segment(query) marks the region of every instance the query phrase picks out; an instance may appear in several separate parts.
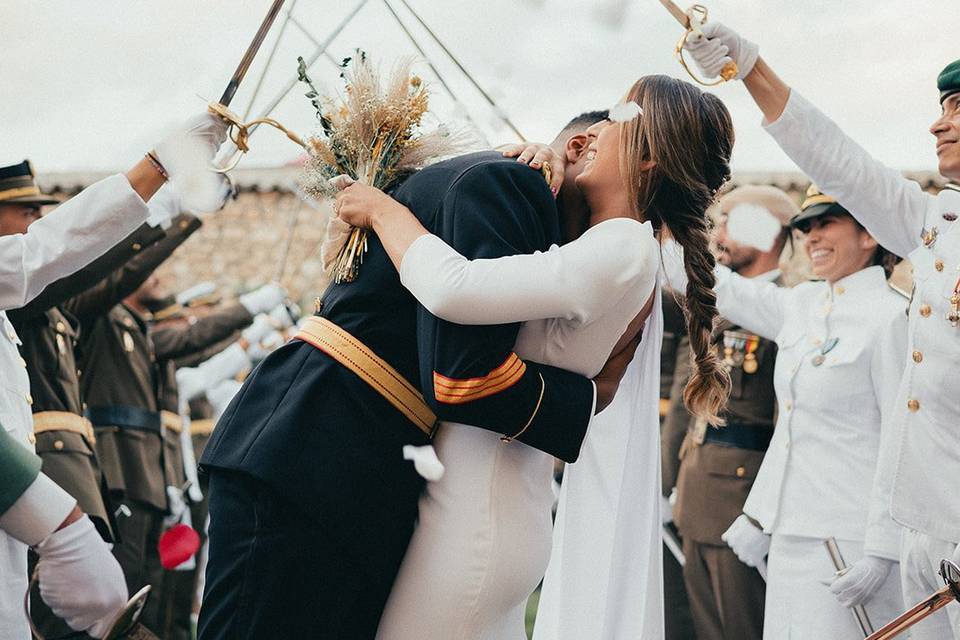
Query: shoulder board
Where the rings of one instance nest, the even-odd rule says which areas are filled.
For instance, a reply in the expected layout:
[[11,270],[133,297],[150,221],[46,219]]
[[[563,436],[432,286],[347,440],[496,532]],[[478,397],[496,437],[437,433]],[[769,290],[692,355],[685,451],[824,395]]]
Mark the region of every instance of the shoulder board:
[[960,192],[960,185],[959,185],[955,183],[946,183],[943,188],[945,190],[950,190]]
[[911,299],[912,295],[911,293],[896,285],[891,282],[888,282],[888,287],[894,292],[906,299],[909,300]]

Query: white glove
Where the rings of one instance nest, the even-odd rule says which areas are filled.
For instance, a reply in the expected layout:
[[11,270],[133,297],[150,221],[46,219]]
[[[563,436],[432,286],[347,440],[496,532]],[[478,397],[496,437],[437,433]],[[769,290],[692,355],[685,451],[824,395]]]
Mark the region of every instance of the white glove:
[[173,218],[181,213],[181,199],[175,188],[171,184],[166,184],[159,189],[147,203],[149,214],[146,223],[153,227],[160,227],[167,230],[171,225]]
[[895,563],[891,560],[870,555],[866,555],[851,566],[840,576],[836,577],[830,586],[830,590],[836,597],[841,606],[848,608],[860,605],[866,605],[883,583]]
[[262,314],[256,316],[252,324],[241,332],[242,338],[247,341],[250,347],[257,345],[267,336],[275,331],[273,324],[269,316]]
[[258,363],[263,360],[286,342],[286,338],[280,332],[273,330],[265,336],[257,343],[250,343],[246,353],[253,363]]
[[73,630],[86,631],[91,636],[99,638],[105,634],[113,618],[127,602],[128,594],[122,570],[89,518],[85,516],[77,521],[51,534],[35,548],[39,556],[39,586],[42,599],[57,616],[65,620]]
[[269,313],[272,321],[275,328],[281,331],[288,329],[294,325],[295,320],[291,313],[291,311],[298,316],[300,315],[299,307],[291,302],[289,309],[286,304],[280,304],[273,308]]
[[238,344],[233,344],[202,363],[196,367],[185,367],[177,369],[175,374],[179,395],[182,401],[189,401],[202,394],[223,380],[232,378],[251,365],[250,359],[246,351]]
[[267,313],[283,302],[287,295],[286,290],[278,284],[274,283],[268,283],[255,290],[240,296],[239,301],[253,317],[259,314]]
[[756,44],[742,37],[730,28],[719,22],[710,22],[702,26],[702,36],[694,33],[687,38],[684,49],[688,51],[704,75],[709,78],[718,77],[724,66],[732,60],[738,65],[738,72],[735,78],[741,80],[749,74],[757,61],[759,48]]
[[225,380],[212,388],[206,394],[209,401],[214,409],[214,419],[218,420],[226,409],[233,398],[243,385],[235,380]]
[[154,152],[180,194],[184,210],[195,213],[220,210],[233,190],[225,176],[212,170],[212,162],[227,136],[228,125],[220,118],[205,111],[189,119],[155,146]]
[[187,305],[192,301],[198,298],[211,295],[216,292],[216,283],[209,281],[205,281],[192,286],[182,291],[176,295],[176,303],[183,305]]
[[751,567],[757,567],[764,560],[768,553],[770,545],[770,536],[764,533],[761,529],[754,525],[746,515],[741,514],[725,532],[721,535],[721,539],[730,547],[741,562]]
[[668,524],[673,521],[673,503],[669,497],[663,496],[661,493],[660,500],[660,513],[661,523],[664,525]]

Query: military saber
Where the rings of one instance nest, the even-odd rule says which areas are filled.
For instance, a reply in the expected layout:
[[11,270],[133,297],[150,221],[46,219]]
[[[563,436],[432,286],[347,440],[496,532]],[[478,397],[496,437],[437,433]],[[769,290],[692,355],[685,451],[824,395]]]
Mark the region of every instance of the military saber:
[[661,3],[685,29],[690,29],[690,19],[686,12],[681,9],[678,5],[671,0],[660,0]]
[[250,44],[246,50],[242,58],[221,97],[218,103],[228,108],[239,86],[247,72],[255,56],[262,44],[268,32],[280,11],[285,0],[274,0],[273,3]]
[[247,48],[227,86],[218,102],[211,102],[208,106],[209,111],[223,119],[235,133],[230,137],[236,147],[233,157],[225,166],[214,169],[220,173],[226,173],[235,167],[244,153],[249,150],[248,141],[251,130],[258,124],[267,124],[284,132],[290,140],[305,148],[305,143],[297,134],[291,131],[275,120],[265,117],[244,124],[238,115],[229,110],[229,106],[233,99],[255,56],[261,47],[285,0],[274,0],[249,46]]
[[948,560],[941,560],[940,576],[944,579],[946,586],[934,593],[869,636],[865,640],[890,640],[952,602],[960,600],[960,567]]
[[682,550],[682,544],[677,534],[669,527],[669,523],[661,525],[661,538],[663,543],[667,548],[681,567],[685,566],[686,560],[685,555]]
[[704,5],[695,4],[685,11],[671,0],[660,0],[660,2],[685,30],[683,35],[675,47],[675,54],[684,69],[693,80],[704,86],[715,86],[735,78],[739,71],[737,64],[732,60],[722,67],[719,79],[711,82],[704,81],[692,72],[683,56],[683,49],[690,34],[696,34],[702,36],[701,26],[707,22],[708,10]]
[[[832,537],[824,540],[824,544],[837,573],[837,576],[843,575],[849,568],[846,564],[843,558],[835,538]],[[866,611],[862,605],[858,605],[851,608],[852,613],[865,638],[870,637],[873,632],[873,628]]]
[[[113,617],[107,630],[101,640],[160,640],[157,636],[139,622],[151,590],[151,585],[146,585],[130,598],[124,606]],[[24,600],[24,610],[32,637],[38,640],[46,640],[43,636],[30,615],[30,595],[39,580],[39,563],[32,573]]]

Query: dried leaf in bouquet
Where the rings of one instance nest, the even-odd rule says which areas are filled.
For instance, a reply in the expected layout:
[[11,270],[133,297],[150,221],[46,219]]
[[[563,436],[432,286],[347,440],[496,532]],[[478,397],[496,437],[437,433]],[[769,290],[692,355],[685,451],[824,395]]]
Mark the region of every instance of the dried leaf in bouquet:
[[[472,141],[469,135],[452,132],[442,125],[427,131],[423,123],[429,107],[429,92],[421,79],[412,72],[412,59],[400,59],[389,73],[381,75],[363,52],[344,60],[341,76],[345,84],[343,93],[333,97],[321,97],[307,74],[303,59],[299,58],[299,78],[310,88],[306,95],[316,109],[320,126],[318,133],[307,141],[310,155],[299,181],[306,194],[318,199],[334,198],[337,190],[329,181],[339,175],[347,175],[359,182],[385,190],[389,189],[411,173],[435,161],[464,151]],[[366,251],[368,230],[344,226],[331,222],[322,260],[336,282],[350,282],[356,279]]]

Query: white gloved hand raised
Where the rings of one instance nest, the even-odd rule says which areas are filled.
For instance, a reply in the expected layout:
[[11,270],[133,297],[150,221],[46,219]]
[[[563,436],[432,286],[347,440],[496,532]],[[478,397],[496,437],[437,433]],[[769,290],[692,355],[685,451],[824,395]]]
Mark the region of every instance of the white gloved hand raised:
[[149,226],[167,229],[171,226],[172,219],[181,213],[182,209],[180,197],[176,190],[171,184],[167,183],[159,189],[147,203],[149,214],[146,221]]
[[263,313],[267,313],[283,302],[287,295],[286,290],[278,284],[274,283],[268,283],[251,292],[244,294],[239,297],[239,303],[244,306],[251,315],[256,316]]
[[159,142],[154,148],[154,153],[179,193],[184,210],[192,213],[216,211],[223,207],[232,190],[226,175],[212,171],[212,163],[220,147],[226,139],[228,126],[224,120],[208,112],[204,112],[190,118]]
[[65,620],[71,628],[98,638],[105,634],[114,617],[127,602],[128,594],[122,570],[88,517],[84,516],[75,522],[51,534],[34,548],[39,556],[39,586],[42,599],[56,615]]
[[275,331],[272,320],[266,314],[262,314],[255,317],[253,323],[241,332],[241,336],[248,344],[248,353],[251,348],[259,345],[264,338]]
[[710,78],[719,77],[724,66],[732,60],[737,64],[738,72],[735,78],[741,80],[747,76],[753,68],[758,58],[758,45],[742,37],[733,30],[719,22],[709,22],[702,26],[702,35],[693,33],[687,38],[684,48],[689,53],[705,76]]
[[830,586],[830,590],[836,597],[841,606],[848,608],[867,604],[884,582],[895,562],[891,560],[870,555],[866,555],[845,570],[843,574],[835,578]]
[[746,515],[741,514],[721,536],[722,540],[730,547],[741,562],[751,567],[758,567],[768,553],[770,545],[770,536],[757,527]]

